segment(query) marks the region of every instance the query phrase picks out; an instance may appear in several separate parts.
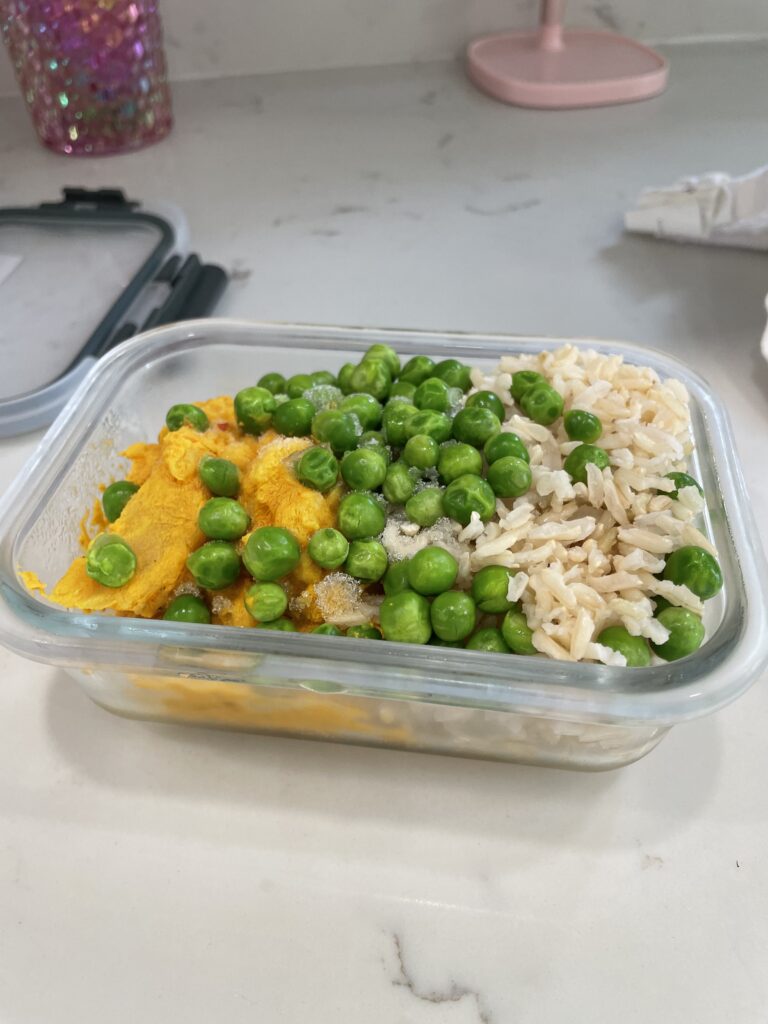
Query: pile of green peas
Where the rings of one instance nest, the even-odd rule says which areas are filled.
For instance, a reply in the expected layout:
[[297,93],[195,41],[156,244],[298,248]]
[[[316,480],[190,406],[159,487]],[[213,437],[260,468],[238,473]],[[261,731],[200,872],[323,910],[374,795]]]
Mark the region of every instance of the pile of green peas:
[[[336,375],[324,370],[289,377],[269,372],[234,396],[235,415],[241,431],[258,436],[270,428],[285,436],[310,438],[315,442],[296,459],[295,474],[303,485],[325,494],[342,482],[346,490],[339,504],[336,527],[319,530],[309,539],[309,557],[326,572],[340,571],[384,592],[379,626],[369,623],[343,631],[326,622],[313,630],[319,634],[458,647],[500,653],[537,654],[522,608],[506,598],[512,571],[492,565],[475,574],[470,590],[455,589],[458,567],[451,553],[429,545],[410,559],[391,562],[380,539],[391,507],[399,507],[417,525],[427,528],[445,516],[467,526],[474,512],[485,522],[495,514],[497,500],[523,496],[532,486],[528,452],[520,436],[501,430],[506,414],[504,403],[495,392],[480,390],[466,396],[471,386],[469,367],[452,358],[437,362],[426,356],[414,356],[403,364],[391,346],[372,344],[358,364],[346,363]],[[281,581],[297,567],[302,553],[295,537],[282,527],[264,527],[249,534],[249,514],[239,502],[239,468],[224,458],[204,457],[198,473],[211,496],[200,509],[198,524],[205,541],[186,561],[197,587],[216,593],[248,573],[254,581],[243,599],[248,612],[260,627],[291,632],[296,628],[287,615],[290,597]],[[574,482],[587,483],[587,465],[610,466],[609,453],[598,445],[603,429],[599,417],[583,409],[564,410],[562,398],[543,376],[532,370],[514,373],[509,395],[525,416],[548,427],[562,417],[566,436],[576,443],[563,464]],[[654,613],[671,635],[657,646],[617,625],[603,630],[597,641],[623,654],[629,667],[649,666],[653,652],[669,662],[687,656],[702,644],[705,632],[699,616],[658,597]],[[661,578],[686,585],[704,601],[718,594],[723,580],[718,562],[705,549],[689,546],[669,554]],[[88,574],[108,587],[122,586],[136,573],[136,556],[119,534],[105,533],[91,544],[86,561]],[[164,619],[209,624],[212,615],[204,598],[183,593],[170,601]],[[123,479],[107,487],[101,500],[107,522],[115,523],[139,487]],[[187,427],[204,433],[211,426],[204,411],[196,405],[180,404],[169,409],[165,424],[170,431]],[[676,501],[680,487],[701,486],[685,472],[667,474],[676,487],[667,494]]]

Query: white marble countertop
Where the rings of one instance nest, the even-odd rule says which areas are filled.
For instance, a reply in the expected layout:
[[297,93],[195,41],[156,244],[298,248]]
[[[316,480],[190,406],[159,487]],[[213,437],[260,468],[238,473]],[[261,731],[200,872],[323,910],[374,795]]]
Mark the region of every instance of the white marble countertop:
[[[616,773],[593,776],[123,721],[94,707],[62,672],[0,652],[0,1020],[10,1022],[288,1022],[392,1024],[570,1024],[574,1022],[763,1024],[768,1016],[768,807],[765,681],[721,714],[675,729],[647,759]],[[37,148],[19,105],[0,100],[0,205],[52,199],[63,184],[120,185],[137,198],[170,197],[187,211],[196,248],[235,271],[222,313],[266,319],[621,337],[673,351],[711,380],[729,408],[764,539],[768,542],[768,482],[760,466],[768,424],[768,369],[757,353],[768,265],[765,255],[677,246],[622,235],[621,213],[642,186],[713,168],[740,173],[765,161],[765,45],[676,48],[669,93],[637,106],[565,114],[513,111],[473,93],[456,68],[437,65],[204,82],[176,87],[177,128],[162,146],[121,159],[69,163]],[[38,438],[0,444],[0,484],[7,484]]]

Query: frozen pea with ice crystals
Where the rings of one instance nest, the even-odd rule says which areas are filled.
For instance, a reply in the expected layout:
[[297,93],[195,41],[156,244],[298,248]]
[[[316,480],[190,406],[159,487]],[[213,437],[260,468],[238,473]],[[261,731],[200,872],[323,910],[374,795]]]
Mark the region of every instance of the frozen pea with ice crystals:
[[443,506],[443,490],[436,487],[425,487],[414,494],[405,502],[405,511],[409,520],[423,528],[431,527],[444,515]]
[[308,436],[312,433],[312,422],[316,414],[315,405],[304,397],[291,399],[278,405],[273,414],[273,426],[280,435],[301,437]]
[[405,461],[399,461],[389,465],[382,488],[383,494],[387,501],[396,505],[404,505],[415,493],[415,478]]
[[423,470],[436,466],[439,454],[439,445],[431,436],[424,434],[416,434],[408,440],[403,451],[403,459],[410,466]]
[[330,450],[321,446],[314,446],[304,451],[296,464],[296,477],[303,485],[324,493],[331,489],[337,481],[339,470],[338,461]]
[[432,603],[430,612],[432,628],[434,632],[440,639],[448,641],[457,641],[462,640],[469,636],[475,628],[477,617],[477,613],[474,600],[470,595],[464,592],[455,590],[449,590],[438,595]]
[[349,553],[344,566],[346,572],[351,576],[364,581],[373,582],[380,580],[387,571],[388,563],[387,553],[380,541],[369,538],[350,542]]
[[322,568],[331,570],[339,568],[346,560],[349,550],[349,543],[341,532],[331,527],[325,527],[315,532],[309,540],[308,552],[312,560]]
[[358,448],[353,451],[347,452],[342,459],[341,468],[342,477],[349,487],[358,490],[377,490],[383,483],[387,474],[387,461],[381,452],[373,448]]

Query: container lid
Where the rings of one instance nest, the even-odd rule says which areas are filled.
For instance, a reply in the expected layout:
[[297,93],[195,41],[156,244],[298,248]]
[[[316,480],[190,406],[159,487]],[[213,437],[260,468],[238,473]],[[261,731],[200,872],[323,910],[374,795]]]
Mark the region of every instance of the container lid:
[[196,255],[183,255],[184,223],[176,217],[146,211],[115,189],[90,190],[67,188],[61,201],[25,208],[0,208],[0,353],[5,371],[0,378],[0,437],[14,436],[50,424],[97,358],[141,329],[210,314],[226,284],[226,274],[220,267],[202,264]]

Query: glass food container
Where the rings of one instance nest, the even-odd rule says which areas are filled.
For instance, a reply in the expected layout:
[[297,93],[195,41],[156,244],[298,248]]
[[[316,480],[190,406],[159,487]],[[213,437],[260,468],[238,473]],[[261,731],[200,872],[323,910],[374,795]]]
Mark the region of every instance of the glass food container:
[[0,642],[23,656],[64,667],[100,706],[129,717],[205,724],[267,733],[590,770],[623,766],[651,751],[673,724],[715,711],[748,689],[768,662],[765,566],[726,415],[704,382],[679,362],[663,354],[618,343],[584,343],[683,381],[689,391],[696,448],[692,467],[709,498],[706,527],[718,549],[725,585],[717,599],[707,603],[708,640],[696,653],[681,661],[633,669],[435,647],[84,614],[55,607],[20,583],[18,570],[32,570],[51,586],[79,553],[80,520],[103,482],[123,474],[126,463],[119,453],[134,442],[154,439],[169,405],[235,391],[270,370],[287,374],[315,368],[337,369],[376,342],[388,342],[405,358],[417,353],[454,357],[490,369],[502,355],[557,348],[563,339],[268,325],[210,319],[183,323],[150,332],[117,348],[100,361],[85,379],[3,501],[0,517]]

